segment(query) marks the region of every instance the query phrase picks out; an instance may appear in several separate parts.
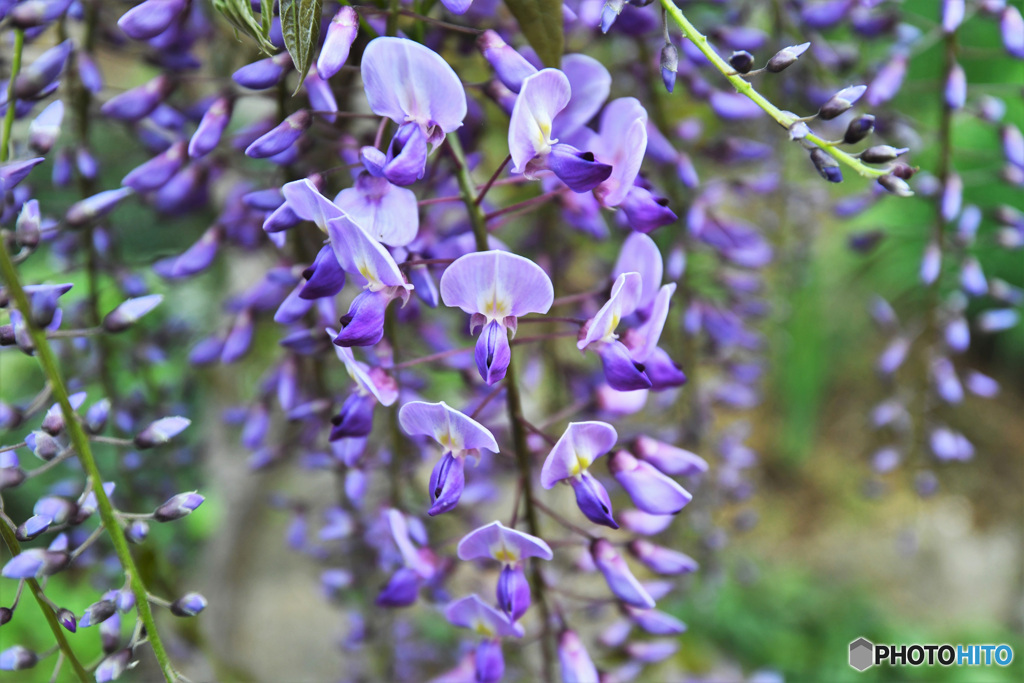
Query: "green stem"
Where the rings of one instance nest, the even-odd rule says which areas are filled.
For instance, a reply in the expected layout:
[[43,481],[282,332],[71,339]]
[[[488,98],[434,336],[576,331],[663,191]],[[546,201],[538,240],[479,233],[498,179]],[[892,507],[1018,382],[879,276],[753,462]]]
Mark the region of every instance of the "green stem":
[[487,251],[489,247],[485,214],[476,200],[475,185],[470,174],[465,155],[457,136],[453,133],[446,137],[449,147],[456,162],[457,168],[456,176],[460,190],[460,197],[466,206],[475,238],[476,251]]
[[[794,116],[779,109],[753,87],[751,83],[736,73],[728,63],[711,47],[706,36],[699,32],[676,5],[670,0],[661,0],[662,5],[667,13],[676,23],[684,34],[734,87],[736,91],[747,97],[756,104],[780,125],[788,130],[798,119]],[[808,134],[804,139],[820,148],[839,162],[848,166],[864,177],[875,179],[889,174],[888,169],[871,167],[815,134]]]
[[[46,334],[33,323],[30,313],[31,309],[27,297],[19,280],[6,245],[0,239],[0,272],[17,307],[23,314],[24,322],[34,344],[37,358],[61,408],[66,428],[73,446],[77,452],[80,463],[93,484],[99,515],[107,531],[122,566],[128,577],[131,589],[136,599],[138,614],[145,627],[155,655],[165,679],[170,683],[177,680],[177,676],[158,633],[155,621],[147,599],[148,592],[134,562],[125,536],[121,533],[114,509],[102,486],[103,479],[92,453],[90,443],[69,401],[67,389],[62,377],[56,357],[46,338]],[[5,136],[1,143],[6,147],[8,140]]]
[[[39,582],[34,579],[27,579],[26,583],[36,600],[54,636],[60,650],[74,670],[78,679],[86,683],[92,680],[90,675],[76,657],[49,603]],[[20,545],[12,530],[4,523],[0,523],[0,534],[14,557],[21,553]]]
[[13,122],[16,114],[15,85],[21,66],[24,43],[24,30],[15,28],[12,60],[11,65],[11,73],[8,88],[8,105],[5,117],[3,121],[2,140],[0,147],[0,162],[7,161],[9,157],[9,147]]

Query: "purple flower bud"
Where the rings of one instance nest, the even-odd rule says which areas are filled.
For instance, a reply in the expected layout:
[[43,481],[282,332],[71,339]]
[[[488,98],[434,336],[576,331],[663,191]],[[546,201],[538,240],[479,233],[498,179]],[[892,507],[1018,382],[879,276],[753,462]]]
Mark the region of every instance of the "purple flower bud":
[[908,339],[904,337],[895,337],[878,358],[876,365],[877,370],[884,375],[889,375],[896,371],[902,364],[906,357],[910,343]]
[[581,474],[568,480],[574,491],[578,507],[585,516],[594,523],[615,529],[619,528],[613,517],[613,512],[611,502],[606,490],[602,484],[587,471],[583,471]]
[[626,607],[626,611],[630,618],[645,631],[654,635],[670,636],[683,633],[687,630],[685,624],[678,619],[664,612],[655,609],[643,610],[630,607]]
[[769,72],[776,73],[783,71],[797,61],[798,58],[810,47],[811,43],[808,42],[798,45],[786,47],[775,54],[769,61],[766,67]]
[[336,441],[343,438],[365,436],[371,432],[373,420],[373,410],[376,402],[372,395],[367,394],[353,393],[345,400],[339,413],[331,421],[333,426],[330,433],[329,440]]
[[189,419],[178,416],[160,418],[149,425],[135,436],[134,443],[139,449],[146,449],[165,444],[186,429],[192,423]]
[[963,434],[954,431],[946,427],[938,427],[931,432],[929,439],[929,444],[933,453],[939,460],[946,461],[956,460],[963,461],[970,460],[974,454],[974,447]]
[[988,283],[978,260],[973,257],[969,257],[964,260],[961,271],[960,278],[961,286],[965,292],[972,296],[982,296],[988,292]]
[[77,202],[70,207],[65,215],[65,220],[70,227],[77,228],[82,227],[104,216],[114,209],[124,199],[134,194],[134,190],[128,186],[119,189],[104,191]]
[[634,451],[639,458],[648,462],[667,475],[680,476],[690,476],[700,474],[708,470],[708,464],[703,458],[691,452],[651,438],[646,436],[640,436],[635,440]]
[[191,158],[198,159],[203,157],[215,149],[230,121],[233,109],[233,100],[229,97],[223,96],[216,99],[205,112],[199,124],[188,145],[188,153]]
[[190,514],[204,502],[205,498],[196,492],[188,492],[175,495],[155,510],[154,515],[154,519],[159,522],[167,522],[177,520]]
[[128,90],[107,101],[101,108],[101,113],[111,118],[129,122],[137,121],[148,115],[168,96],[175,86],[174,82],[168,75],[162,74],[142,85]]
[[678,55],[678,50],[674,44],[670,43],[666,43],[661,50],[660,59],[660,66],[663,83],[666,89],[669,93],[673,92],[677,75],[679,58]]
[[256,140],[246,148],[245,154],[252,158],[265,158],[274,156],[284,151],[293,145],[310,125],[312,118],[307,110],[299,110],[289,116],[280,124]]
[[910,187],[906,181],[891,173],[889,173],[878,179],[878,184],[898,197],[914,197],[914,192]]
[[616,597],[631,606],[643,608],[652,608],[656,605],[654,600],[632,574],[625,561],[610,542],[604,539],[597,539],[591,545],[590,551],[596,566],[604,576],[609,588]]
[[28,66],[23,68],[15,80],[14,89],[14,95],[16,99],[30,99],[42,93],[59,76],[72,49],[72,41],[66,40],[56,46],[47,50]]
[[139,192],[146,192],[158,189],[165,184],[181,169],[186,157],[186,144],[182,140],[170,146],[167,150],[134,169],[126,175],[121,184],[130,187]]
[[147,0],[137,5],[121,16],[117,23],[121,30],[130,37],[137,40],[148,40],[166,31],[170,26],[188,6],[188,0]]
[[1003,44],[1010,55],[1019,59],[1024,59],[1024,17],[1016,6],[1011,4],[1004,9],[1000,17],[1000,27]]
[[78,625],[83,628],[86,628],[100,624],[116,614],[117,610],[113,601],[104,599],[87,607],[80,620]]
[[9,192],[17,185],[26,178],[32,169],[44,160],[43,156],[27,160],[16,161],[0,164],[0,186],[5,192]]
[[143,520],[135,520],[128,525],[124,532],[127,540],[134,544],[140,544],[145,541],[149,534],[149,524]]
[[752,54],[745,50],[742,50],[733,52],[729,59],[730,66],[739,74],[746,74],[752,69],[754,62],[754,58]]
[[932,378],[938,395],[947,403],[956,404],[963,401],[963,389],[953,365],[948,358],[941,357],[933,361],[931,369]]
[[875,117],[872,115],[862,115],[850,121],[845,133],[843,141],[847,144],[854,144],[864,139],[874,131],[875,123]]
[[818,116],[824,120],[830,120],[836,118],[850,109],[853,105],[864,93],[867,90],[867,86],[862,85],[846,87],[833,95],[820,109]]
[[292,66],[292,61],[288,52],[283,52],[275,56],[259,60],[240,68],[232,75],[232,79],[241,86],[254,90],[263,90],[275,86]]
[[451,452],[446,452],[432,470],[430,480],[430,494],[432,505],[428,512],[429,516],[435,516],[452,510],[457,504],[465,488],[464,457],[454,457]]
[[383,338],[385,317],[388,304],[392,301],[391,295],[385,291],[377,291],[365,290],[359,293],[352,302],[346,315],[341,318],[341,323],[344,327],[338,336],[334,338],[333,343],[339,346],[347,347],[356,346],[371,346],[376,344]]
[[964,19],[965,11],[965,0],[943,0],[942,9],[942,22],[943,30],[947,33],[954,33],[959,27]]
[[629,391],[652,388],[652,381],[645,372],[645,365],[636,362],[622,342],[615,340],[614,341],[598,344],[598,354],[602,362],[602,366],[606,381],[614,389],[621,391]]
[[184,617],[192,617],[197,615],[204,610],[208,603],[205,597],[198,593],[194,592],[190,592],[174,601],[170,606],[170,610],[175,616]]
[[0,652],[0,670],[13,671],[29,669],[35,666],[38,661],[38,657],[35,652],[29,650],[20,645],[15,645]]
[[678,513],[692,499],[692,495],[675,482],[646,461],[638,460],[626,450],[618,450],[609,459],[609,469],[614,477],[630,496],[636,507],[645,512],[657,515],[669,515]]
[[632,642],[627,644],[625,650],[629,657],[636,660],[641,663],[655,663],[666,659],[674,654],[679,650],[679,643],[675,640],[658,640],[660,641]]
[[142,317],[151,311],[163,301],[163,295],[155,294],[126,300],[105,316],[102,325],[105,330],[112,333],[121,332],[129,328]]
[[220,358],[222,363],[229,364],[241,359],[248,351],[251,345],[254,330],[252,312],[246,309],[237,316],[233,325],[224,342]]
[[954,63],[948,74],[945,89],[945,100],[947,107],[953,110],[961,109],[965,104],[967,93],[967,82],[965,73],[963,69],[958,63]]
[[105,654],[109,654],[117,650],[121,641],[121,615],[115,612],[112,616],[102,621],[99,625],[99,630],[102,649]]
[[357,12],[351,7],[343,6],[335,15],[329,24],[321,51],[316,63],[316,71],[320,78],[326,81],[337,73],[346,62],[352,45],[358,33],[359,24]]
[[972,371],[968,374],[965,382],[969,391],[974,394],[981,397],[988,398],[994,397],[999,394],[1000,388],[999,384],[995,379],[976,371]]
[[558,651],[563,683],[591,683],[599,680],[598,672],[576,632],[569,630],[565,630],[559,635]]
[[15,532],[16,538],[20,541],[25,541],[30,540],[38,536],[47,530],[55,521],[49,516],[36,514],[18,526]]
[[680,552],[659,546],[642,539],[636,539],[629,544],[628,548],[631,554],[650,569],[656,573],[664,575],[675,575],[693,573],[699,568],[697,562],[688,556]]
[[601,12],[601,21],[600,26],[602,33],[607,34],[607,33],[623,10],[627,0],[606,0]]
[[39,243],[41,232],[41,218],[38,200],[32,199],[23,204],[18,216],[15,229],[15,236],[19,244],[29,247],[34,247]]
[[88,148],[84,147],[78,147],[75,152],[75,163],[79,173],[82,177],[88,180],[95,180],[99,173],[99,163]]
[[1009,163],[1024,169],[1024,135],[1018,126],[1011,124],[1006,124],[1000,130],[1000,134],[1003,146],[1004,154]]
[[[53,436],[57,436],[63,431],[65,426],[61,403],[56,403],[51,406],[44,417],[41,426],[43,430]],[[69,402],[73,410],[77,411],[84,402],[86,396],[86,392],[79,392],[69,397]]]
[[865,98],[867,104],[873,107],[877,107],[893,99],[900,89],[907,70],[907,54],[900,52],[881,68],[869,85]]
[[52,460],[62,449],[61,444],[50,435],[42,431],[35,431],[26,436],[26,445],[36,456],[45,461]]
[[26,0],[11,7],[7,15],[13,26],[23,29],[28,29],[46,25],[62,16],[71,4],[71,0]]
[[498,638],[480,640],[475,652],[475,680],[480,683],[496,683],[502,679],[505,667],[501,643]]
[[85,418],[84,423],[87,431],[92,434],[97,434],[103,431],[106,425],[109,416],[111,405],[111,401],[107,398],[103,398],[92,405],[87,412]]
[[838,183],[843,181],[842,173],[838,161],[819,147],[814,147],[810,153],[810,158],[821,177],[830,182]]
[[40,154],[46,154],[53,146],[60,133],[64,112],[64,103],[60,100],[56,100],[48,105],[39,115],[34,118],[29,127],[29,144],[32,150]]
[[53,574],[67,567],[70,561],[70,555],[64,550],[55,550],[52,543],[50,549],[35,548],[23,551],[5,564],[0,575],[7,578],[26,579]]
[[628,509],[620,513],[621,522],[624,528],[631,532],[643,535],[655,535],[667,529],[670,524],[674,520],[674,516],[667,516],[651,515],[642,511],[633,509]]
[[85,51],[77,51],[76,56],[77,68],[80,80],[82,84],[90,93],[95,94],[99,93],[103,87],[103,80],[100,70],[90,56]]
[[477,47],[494,70],[497,77],[510,91],[519,92],[524,79],[537,72],[537,68],[512,47],[506,44],[499,34],[492,30],[486,30],[477,40]]
[[132,651],[129,649],[123,649],[105,657],[99,664],[95,670],[94,677],[97,683],[108,683],[119,678],[123,672],[127,669],[132,657]]
[[[2,606],[0,609],[0,626],[5,625],[10,622],[13,616],[13,612],[10,607]],[[0,670],[4,670],[2,666],[0,666]]]
[[1017,311],[1013,309],[1005,308],[1007,309],[990,309],[983,312],[978,316],[978,328],[987,333],[992,333],[1004,331],[1015,327],[1019,320],[1019,315]]
[[380,607],[396,608],[412,605],[417,599],[421,577],[412,569],[403,566],[395,572],[389,580],[387,584],[376,597],[375,604]]

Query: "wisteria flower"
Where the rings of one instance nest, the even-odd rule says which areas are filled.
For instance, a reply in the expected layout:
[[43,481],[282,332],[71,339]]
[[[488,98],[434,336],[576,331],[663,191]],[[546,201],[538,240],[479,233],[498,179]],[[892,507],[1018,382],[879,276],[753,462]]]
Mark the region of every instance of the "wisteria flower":
[[553,447],[543,465],[540,476],[540,482],[545,489],[551,489],[558,483],[563,481],[572,486],[581,512],[594,523],[617,529],[618,525],[613,518],[610,499],[603,485],[589,473],[588,469],[595,460],[611,450],[617,442],[618,434],[612,425],[599,421],[572,422]]
[[457,551],[460,559],[469,560],[489,557],[503,564],[497,587],[497,604],[514,623],[527,611],[531,603],[530,587],[523,570],[524,561],[530,557],[552,560],[553,554],[547,543],[537,537],[504,526],[498,520],[468,533],[460,542]]
[[399,421],[404,431],[410,435],[428,435],[444,448],[445,452],[432,471],[430,482],[430,493],[432,505],[429,511],[431,516],[450,511],[457,505],[465,486],[464,466],[466,457],[479,458],[480,448],[495,453],[499,452],[498,444],[489,430],[473,419],[443,402],[433,403],[415,401],[404,404],[399,412]]
[[459,258],[446,269],[440,281],[441,297],[446,306],[460,308],[471,315],[470,328],[472,333],[481,330],[476,346],[476,363],[481,376],[489,385],[503,379],[511,358],[508,331],[515,335],[518,317],[531,313],[547,313],[553,301],[553,287],[549,278],[542,268],[525,257],[503,251],[493,250],[468,254]]

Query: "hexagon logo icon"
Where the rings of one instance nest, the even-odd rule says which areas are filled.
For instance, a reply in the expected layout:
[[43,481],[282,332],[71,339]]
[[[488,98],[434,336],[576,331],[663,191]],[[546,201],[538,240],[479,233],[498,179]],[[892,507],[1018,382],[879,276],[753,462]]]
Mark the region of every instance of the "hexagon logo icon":
[[873,665],[873,644],[865,638],[861,637],[850,643],[849,650],[849,662],[850,666],[857,670],[862,672]]

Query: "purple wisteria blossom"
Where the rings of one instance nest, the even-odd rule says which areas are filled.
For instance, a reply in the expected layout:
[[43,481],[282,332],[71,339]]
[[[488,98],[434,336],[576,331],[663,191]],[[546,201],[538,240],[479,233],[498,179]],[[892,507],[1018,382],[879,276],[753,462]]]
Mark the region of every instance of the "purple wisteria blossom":
[[604,422],[591,421],[587,422],[572,422],[552,448],[543,465],[540,476],[541,485],[549,490],[561,481],[572,485],[580,511],[592,522],[616,529],[618,525],[613,518],[610,498],[605,488],[588,470],[595,460],[611,450],[619,438],[614,427]]
[[468,533],[459,543],[457,552],[460,559],[469,560],[489,557],[501,563],[502,567],[497,586],[497,601],[500,608],[514,623],[529,609],[531,601],[530,587],[523,570],[524,561],[531,556],[550,561],[554,555],[545,541],[530,535],[504,526],[498,520]]
[[481,448],[497,454],[499,447],[491,432],[485,427],[470,417],[442,402],[430,403],[415,401],[404,404],[399,412],[399,421],[406,434],[430,436],[442,446],[444,454],[432,471],[430,482],[430,493],[432,505],[428,513],[432,516],[450,511],[457,505],[465,486],[464,466],[467,457],[479,458]]
[[480,376],[490,385],[503,379],[511,357],[508,333],[515,335],[518,317],[531,313],[545,313],[550,309],[553,299],[553,287],[549,278],[542,268],[525,257],[503,251],[494,250],[463,255],[445,270],[440,282],[441,297],[446,306],[460,308],[471,315],[470,330],[473,334],[480,330],[475,357]]

